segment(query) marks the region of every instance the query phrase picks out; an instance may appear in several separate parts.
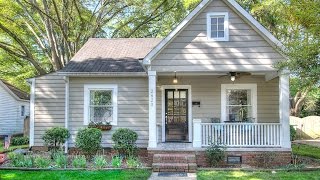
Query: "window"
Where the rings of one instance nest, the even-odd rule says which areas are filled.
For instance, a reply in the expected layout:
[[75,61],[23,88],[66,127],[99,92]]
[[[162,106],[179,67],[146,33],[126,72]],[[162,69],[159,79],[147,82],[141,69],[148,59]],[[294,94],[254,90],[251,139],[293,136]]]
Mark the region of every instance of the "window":
[[257,88],[256,84],[222,84],[221,87],[221,107],[221,117],[223,123],[225,121],[230,122],[228,121],[234,122],[232,121],[241,122],[255,122],[257,115],[256,116],[257,108]]
[[226,12],[222,13],[208,13],[207,16],[207,36],[209,40],[220,41],[228,41],[229,39],[228,17],[228,13]]
[[21,116],[25,116],[25,106],[23,104],[21,107]]
[[109,123],[112,125],[117,125],[117,85],[85,85],[84,88],[84,124],[87,125],[91,122],[98,123],[102,123],[104,124]]

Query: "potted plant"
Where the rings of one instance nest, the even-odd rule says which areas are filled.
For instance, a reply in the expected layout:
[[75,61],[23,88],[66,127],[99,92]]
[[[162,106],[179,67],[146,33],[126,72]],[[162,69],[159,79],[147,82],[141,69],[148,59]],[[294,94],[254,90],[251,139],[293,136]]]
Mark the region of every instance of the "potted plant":
[[103,122],[99,121],[101,122],[94,122],[92,121],[90,122],[88,127],[91,128],[95,128],[99,129],[103,131],[107,131],[112,129],[112,126],[110,122],[109,121]]

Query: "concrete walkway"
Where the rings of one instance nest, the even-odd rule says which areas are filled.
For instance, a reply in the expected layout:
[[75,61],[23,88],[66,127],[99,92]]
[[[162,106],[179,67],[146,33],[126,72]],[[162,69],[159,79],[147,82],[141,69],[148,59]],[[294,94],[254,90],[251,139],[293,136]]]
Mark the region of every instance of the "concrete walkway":
[[196,180],[197,178],[196,173],[190,173],[168,172],[163,172],[157,173],[159,172],[153,172],[149,179],[150,180],[181,180]]
[[312,146],[319,147],[320,149],[320,140],[296,140],[294,141],[293,142],[293,143],[302,144],[304,144]]

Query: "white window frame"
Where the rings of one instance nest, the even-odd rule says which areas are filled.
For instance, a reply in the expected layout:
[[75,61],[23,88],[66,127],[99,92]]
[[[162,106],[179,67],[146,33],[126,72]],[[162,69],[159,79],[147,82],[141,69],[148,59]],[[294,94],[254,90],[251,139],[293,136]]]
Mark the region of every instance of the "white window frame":
[[[215,41],[229,41],[229,19],[228,12],[210,12],[212,13],[207,13],[207,36],[208,40]],[[224,27],[225,37],[221,38],[215,38],[211,37],[211,18],[216,16],[224,16]]]
[[113,115],[113,121],[109,124],[113,125],[117,125],[118,117],[118,104],[117,100],[118,92],[118,86],[114,84],[85,84],[84,87],[84,125],[88,125],[89,123],[89,114],[90,96],[90,91],[93,90],[111,90],[112,92],[112,97]]
[[[26,115],[26,109],[25,105],[21,105],[20,108],[20,116],[23,117]],[[23,113],[22,115],[22,111],[23,109]]]
[[257,121],[257,84],[221,84],[221,121],[223,124],[225,120],[226,122],[227,117],[226,110],[227,101],[226,103],[227,95],[226,91],[229,89],[235,90],[240,89],[247,89],[251,90],[251,97],[252,115],[252,119],[253,117],[256,123]]

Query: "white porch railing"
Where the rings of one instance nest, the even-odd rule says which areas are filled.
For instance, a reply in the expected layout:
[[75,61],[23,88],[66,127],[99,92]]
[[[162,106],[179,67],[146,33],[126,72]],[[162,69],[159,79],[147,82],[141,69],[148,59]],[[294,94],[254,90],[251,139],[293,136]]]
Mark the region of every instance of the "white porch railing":
[[281,147],[281,140],[282,134],[281,124],[277,123],[199,123],[201,127],[201,146],[203,147],[208,146],[213,143],[213,144],[217,144],[224,145],[227,147]]

